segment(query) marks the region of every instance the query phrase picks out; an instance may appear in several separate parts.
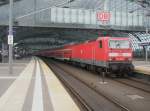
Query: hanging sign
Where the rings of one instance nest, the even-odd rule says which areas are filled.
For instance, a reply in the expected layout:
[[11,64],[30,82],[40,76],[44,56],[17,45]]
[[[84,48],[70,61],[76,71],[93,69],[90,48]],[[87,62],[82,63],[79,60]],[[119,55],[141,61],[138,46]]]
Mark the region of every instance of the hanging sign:
[[103,22],[101,23],[106,22],[110,21],[111,16],[110,12],[103,11],[101,12],[97,12],[97,20]]
[[8,44],[11,45],[13,44],[13,35],[8,35]]

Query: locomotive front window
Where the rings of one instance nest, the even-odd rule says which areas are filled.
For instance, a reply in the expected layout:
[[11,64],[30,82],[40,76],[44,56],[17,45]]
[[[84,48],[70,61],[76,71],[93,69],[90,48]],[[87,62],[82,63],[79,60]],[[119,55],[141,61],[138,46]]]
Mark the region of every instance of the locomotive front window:
[[110,40],[109,42],[109,46],[110,48],[114,48],[121,49],[119,48],[124,49],[130,48],[130,45],[128,40]]

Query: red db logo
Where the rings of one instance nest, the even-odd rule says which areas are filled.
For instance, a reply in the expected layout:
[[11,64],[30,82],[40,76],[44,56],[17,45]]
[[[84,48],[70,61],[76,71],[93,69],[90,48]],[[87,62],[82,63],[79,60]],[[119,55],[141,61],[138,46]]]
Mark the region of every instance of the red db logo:
[[110,12],[97,12],[97,20],[100,21],[104,22],[109,21],[111,16]]

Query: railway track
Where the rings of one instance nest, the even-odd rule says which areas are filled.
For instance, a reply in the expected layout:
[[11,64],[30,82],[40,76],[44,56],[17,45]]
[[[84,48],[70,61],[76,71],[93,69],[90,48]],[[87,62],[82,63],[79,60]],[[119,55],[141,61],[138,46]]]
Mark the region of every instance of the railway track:
[[136,82],[146,85],[150,86],[150,82],[141,81],[141,80],[131,77],[129,78],[127,79],[129,79]]
[[[47,63],[53,71],[57,76],[64,84],[69,90],[79,101],[82,105],[86,111],[130,111],[129,109],[121,104],[117,101],[96,90],[97,89],[93,87],[83,81],[75,76],[71,75],[73,74],[68,74],[71,73],[66,70],[60,67],[56,64],[52,62],[51,62],[52,64]],[[84,95],[80,93],[82,92],[77,91],[77,88],[74,88],[71,84],[74,84],[70,82],[69,81],[77,81],[77,83],[73,83],[75,84],[79,83],[81,84],[78,84],[79,91],[80,90],[84,89],[82,93],[84,93]],[[68,80],[67,81],[67,77],[69,77],[70,80]],[[82,96],[86,96],[86,98],[84,97]],[[91,98],[89,97],[90,95],[91,97]],[[107,100],[107,105],[106,103]],[[87,88],[87,92],[86,90]]]
[[84,110],[89,111],[94,111],[92,107],[90,107],[87,103],[80,95],[80,94],[77,93],[73,87],[72,88],[70,84],[68,84],[68,82],[55,71],[55,68],[54,70],[52,65],[51,67],[53,71],[54,72],[58,74],[56,75],[59,79],[60,81],[61,79],[62,83],[66,86],[64,87],[68,87],[67,88],[71,93],[71,95],[72,93],[75,98],[76,96],[76,98],[79,102]]
[[[150,93],[150,83],[145,82],[132,78],[128,78],[130,77],[126,78],[110,78],[108,79],[114,80],[119,83],[126,85],[130,87],[135,88],[139,90],[143,91],[147,93]],[[90,70],[90,72],[95,74],[96,73]],[[102,75],[101,76],[102,78]]]
[[116,80],[115,81],[128,86],[131,87],[135,88],[139,90],[141,90],[145,92],[150,93],[150,85],[147,83],[146,83],[132,79],[128,78],[119,78],[121,79],[117,78],[112,80]]

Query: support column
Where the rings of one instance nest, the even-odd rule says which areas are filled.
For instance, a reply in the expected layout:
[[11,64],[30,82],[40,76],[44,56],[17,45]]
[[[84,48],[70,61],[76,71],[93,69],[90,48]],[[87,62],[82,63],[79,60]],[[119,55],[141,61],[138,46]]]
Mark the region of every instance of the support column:
[[13,73],[13,69],[12,65],[13,61],[13,56],[12,52],[13,48],[13,38],[12,40],[13,36],[13,0],[10,0],[9,9],[9,34],[8,39],[9,37],[8,42],[11,37],[12,41],[12,42],[9,43],[9,74],[12,74]]
[[145,46],[145,54],[146,52],[145,56],[145,60],[147,63],[148,59],[148,48],[149,47]]
[[109,6],[108,8],[109,0],[105,0],[104,3],[104,10],[107,11],[108,11],[108,10]]
[[[36,12],[37,8],[37,0],[34,0],[34,12]],[[34,14],[34,25],[36,25],[36,14]]]
[[126,26],[128,29],[128,15],[129,17],[128,13],[129,14],[128,10],[128,6],[129,2],[127,0],[126,3]]

